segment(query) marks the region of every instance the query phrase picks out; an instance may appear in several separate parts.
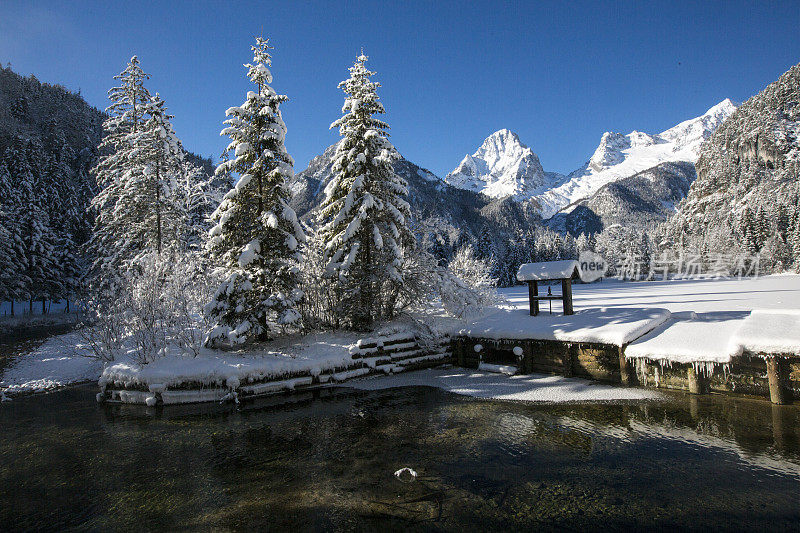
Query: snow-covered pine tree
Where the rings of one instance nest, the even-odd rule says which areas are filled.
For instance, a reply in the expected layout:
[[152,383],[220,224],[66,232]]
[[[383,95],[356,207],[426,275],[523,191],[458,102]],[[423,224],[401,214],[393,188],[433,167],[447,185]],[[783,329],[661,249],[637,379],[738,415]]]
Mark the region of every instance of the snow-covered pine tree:
[[96,294],[105,293],[109,296],[113,295],[115,287],[120,278],[123,265],[140,251],[139,244],[125,240],[126,225],[131,222],[128,214],[118,210],[117,205],[126,193],[127,178],[134,170],[129,156],[135,148],[130,145],[130,139],[140,131],[146,120],[145,113],[151,97],[143,83],[150,77],[142,70],[137,57],[133,56],[124,70],[114,78],[120,85],[109,90],[108,95],[112,103],[106,110],[108,117],[103,124],[105,135],[99,147],[101,155],[93,171],[100,190],[90,203],[96,214],[94,228],[88,247],[92,263],[89,273],[91,287]]
[[272,81],[270,47],[266,39],[256,38],[253,63],[246,65],[249,79],[255,84],[257,90],[248,92],[245,102],[226,111],[226,128],[220,133],[232,139],[226,151],[234,151],[234,157],[223,162],[217,169],[217,174],[238,173],[239,179],[226,195],[211,218],[217,223],[209,233],[208,249],[212,263],[220,269],[224,279],[206,310],[215,323],[204,340],[208,346],[226,341],[235,344],[272,335],[278,328],[297,323],[300,315],[296,308],[302,296],[299,286],[298,265],[299,257],[298,242],[305,242],[305,235],[293,209],[288,206],[290,195],[285,181],[293,176],[293,162],[284,145],[286,130],[279,107],[288,97],[276,94],[270,85]]
[[159,254],[168,249],[174,249],[179,245],[178,238],[184,217],[177,192],[182,170],[183,150],[170,122],[171,116],[167,114],[163,100],[157,94],[144,104],[146,120],[135,132],[128,135],[129,144],[132,148],[128,154],[128,169],[123,177],[124,185],[116,205],[117,212],[124,215],[114,220],[119,224],[116,234],[135,247],[131,252],[145,253],[154,250]]
[[0,212],[0,221],[6,234],[3,239],[3,269],[0,273],[5,290],[4,297],[11,301],[11,313],[15,314],[14,301],[27,298],[31,282],[28,276],[25,249],[25,242],[23,238],[22,218],[23,204],[22,189],[19,185],[19,181],[12,176],[11,169],[20,164],[18,160],[20,156],[14,147],[10,146],[6,150],[0,163],[0,194],[3,200]]
[[5,156],[0,162],[0,203],[0,302],[7,300],[11,302],[11,312],[14,313],[14,299],[19,298],[25,284],[21,278],[23,267],[23,257],[21,243],[19,239],[19,221],[18,214],[19,204],[17,190],[13,185],[11,176],[5,161]]
[[9,166],[10,174],[14,176],[19,202],[16,214],[19,218],[19,236],[21,243],[23,272],[26,283],[23,296],[29,300],[29,307],[32,314],[34,300],[42,300],[42,312],[45,313],[45,302],[60,293],[60,274],[55,254],[56,236],[50,224],[47,183],[43,176],[35,171],[28,157],[28,146],[11,148],[10,156],[6,162]]
[[388,124],[374,117],[385,112],[377,94],[379,83],[369,80],[373,73],[364,66],[368,58],[362,53],[350,69],[350,78],[338,84],[346,95],[342,110],[343,116],[332,124],[330,128],[338,128],[342,139],[337,146],[332,169],[334,175],[325,190],[326,196],[320,211],[321,237],[326,243],[327,275],[338,277],[341,311],[354,329],[368,329],[375,319],[393,316],[399,292],[404,282],[402,267],[404,248],[414,246],[414,239],[408,227],[410,208],[406,200],[408,192],[405,180],[395,174],[392,164],[399,156],[387,138]]

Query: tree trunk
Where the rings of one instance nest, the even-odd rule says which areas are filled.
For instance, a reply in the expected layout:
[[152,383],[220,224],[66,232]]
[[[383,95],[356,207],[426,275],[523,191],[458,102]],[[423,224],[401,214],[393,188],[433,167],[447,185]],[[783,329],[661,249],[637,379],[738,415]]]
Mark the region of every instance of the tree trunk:
[[33,298],[30,298],[29,301],[29,314],[32,315],[33,315],[33,302],[34,302]]
[[263,208],[262,187],[262,177],[260,173],[259,172],[258,181],[258,216],[260,217],[263,212]]
[[45,298],[43,297],[41,301],[42,305],[42,315],[45,315],[46,313]]
[[364,257],[366,280],[362,280],[361,300],[361,309],[360,313],[363,313],[363,323],[362,327],[366,329],[372,324],[373,318],[373,308],[374,301],[371,256],[371,250],[369,236],[365,235],[366,238],[362,239],[362,243],[364,243]]
[[157,251],[159,255],[161,255],[162,247],[162,236],[161,219],[160,190],[160,162],[157,162],[156,169],[156,178],[155,182],[156,194],[156,212],[157,234]]
[[12,295],[11,302],[11,316],[13,316],[15,315],[14,304],[14,298]]

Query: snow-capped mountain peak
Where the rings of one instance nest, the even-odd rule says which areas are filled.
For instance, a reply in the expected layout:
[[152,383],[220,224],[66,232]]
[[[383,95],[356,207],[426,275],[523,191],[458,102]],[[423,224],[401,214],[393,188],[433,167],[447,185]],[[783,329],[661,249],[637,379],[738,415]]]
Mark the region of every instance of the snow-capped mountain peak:
[[522,143],[517,134],[507,129],[500,129],[486,138],[476,152],[471,155],[466,155],[459,165],[445,178],[446,182],[456,187],[483,193],[493,197],[501,197],[512,196],[518,199],[529,197],[532,192],[543,187],[550,182],[552,176],[544,171],[538,158],[531,149]]
[[665,162],[696,162],[701,145],[725,119],[736,110],[736,105],[727,98],[699,116],[683,122],[657,135],[634,131],[626,135],[608,132],[604,133],[592,158],[581,168],[571,173],[563,183],[535,197],[541,206],[543,218],[549,218],[561,209],[593,194],[605,185],[634,175]]
[[737,109],[737,105],[727,98],[709,109],[701,116],[682,122],[675,126],[659,134],[659,137],[669,142],[675,143],[678,149],[688,146],[694,147],[695,160],[697,155],[697,150],[702,142],[711,135],[716,128]]
[[597,148],[585,165],[566,176],[544,171],[537,156],[521,142],[516,134],[506,129],[500,130],[489,136],[474,154],[466,156],[457,168],[446,177],[445,181],[456,187],[483,193],[492,197],[512,196],[517,200],[533,199],[541,208],[542,218],[549,218],[562,209],[593,194],[606,184],[632,176],[666,162],[683,162],[695,163],[701,145],[725,119],[736,110],[736,105],[729,99],[725,99],[697,117],[680,123],[656,135],[634,130],[627,135],[615,132],[604,132]]

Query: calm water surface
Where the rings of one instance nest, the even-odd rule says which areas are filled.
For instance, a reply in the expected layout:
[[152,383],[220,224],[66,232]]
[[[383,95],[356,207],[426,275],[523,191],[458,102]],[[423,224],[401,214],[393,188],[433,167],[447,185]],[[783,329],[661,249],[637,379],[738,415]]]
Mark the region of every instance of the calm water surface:
[[[238,411],[226,405],[158,408],[96,405],[94,387],[86,386],[0,403],[0,529],[7,530],[376,530],[514,530],[659,528],[753,530],[800,529],[800,410],[755,400],[675,395],[662,402],[565,405],[529,405],[472,400],[425,387],[371,392],[339,390],[247,404]],[[392,473],[407,465],[420,474],[415,482],[402,482]]]

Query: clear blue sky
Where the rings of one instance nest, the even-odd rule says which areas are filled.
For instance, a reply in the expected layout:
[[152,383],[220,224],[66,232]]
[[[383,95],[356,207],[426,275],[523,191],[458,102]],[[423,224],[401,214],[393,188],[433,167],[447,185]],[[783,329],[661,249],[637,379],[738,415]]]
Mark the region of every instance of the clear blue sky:
[[112,1],[0,2],[0,61],[25,74],[81,92],[91,105],[106,108],[106,92],[131,55],[137,54],[150,76],[149,89],[162,95],[174,116],[175,129],[188,149],[217,158],[226,141],[218,136],[225,109],[241,103],[249,86],[242,65],[251,58],[249,46],[261,29],[275,47],[273,61],[274,89],[290,96],[282,111],[289,130],[286,143],[299,171],[338,136],[327,128],[340,114],[342,95],[337,88],[362,46],[383,87],[380,91],[395,145],[407,158],[443,176],[490,133],[501,128],[512,129],[538,154],[546,170],[574,170],[589,158],[605,130],[658,132],[699,114],[726,97],[742,102],[800,60],[800,1],[780,2],[532,2],[413,2],[355,1],[338,4],[331,2],[116,2]]

